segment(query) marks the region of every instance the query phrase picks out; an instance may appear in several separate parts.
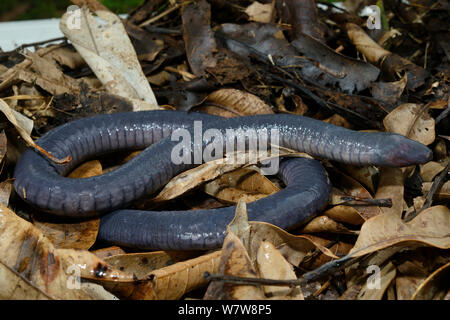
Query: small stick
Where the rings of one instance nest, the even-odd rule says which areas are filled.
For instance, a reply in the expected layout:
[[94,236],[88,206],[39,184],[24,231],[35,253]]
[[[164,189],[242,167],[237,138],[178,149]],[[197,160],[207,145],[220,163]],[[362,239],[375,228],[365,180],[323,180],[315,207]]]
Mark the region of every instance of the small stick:
[[[373,206],[388,207],[392,207],[392,201],[390,198],[382,199],[377,199],[361,198],[353,196],[343,196],[342,195],[341,200],[345,202],[339,204],[339,205],[354,206]],[[361,203],[348,203],[352,201],[363,202]]]
[[294,287],[304,285],[305,283],[304,279],[286,280],[269,279],[261,278],[252,278],[227,275],[210,274],[209,272],[204,272],[203,276],[205,280],[216,281],[222,281],[235,284],[242,285],[256,285],[254,286],[262,285],[281,286],[285,286]]

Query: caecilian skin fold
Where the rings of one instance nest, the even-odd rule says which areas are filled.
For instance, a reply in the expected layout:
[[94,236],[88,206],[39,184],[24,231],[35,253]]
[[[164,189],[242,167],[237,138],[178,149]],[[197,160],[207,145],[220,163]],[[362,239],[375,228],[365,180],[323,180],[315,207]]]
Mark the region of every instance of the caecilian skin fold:
[[[21,198],[40,209],[60,216],[85,217],[103,215],[98,239],[126,246],[134,246],[147,249],[208,249],[220,247],[228,224],[234,216],[234,207],[207,210],[162,212],[129,210],[120,210],[143,196],[155,193],[176,175],[197,165],[196,161],[183,164],[174,164],[172,152],[179,142],[172,139],[172,133],[182,128],[195,137],[194,122],[202,121],[202,130],[215,129],[225,134],[227,130],[250,129],[258,134],[262,132],[277,132],[280,145],[318,157],[356,165],[405,166],[428,162],[433,154],[426,146],[400,135],[388,133],[361,133],[302,116],[281,114],[250,116],[226,119],[199,113],[187,113],[176,111],[142,111],[101,115],[74,121],[54,129],[38,140],[36,143],[60,159],[71,155],[72,159],[69,165],[57,165],[31,148],[25,151],[15,168],[15,189]],[[331,188],[324,170],[318,161],[306,159],[281,160],[278,175],[288,187],[275,194],[247,205],[249,219],[272,223],[282,228],[289,229],[305,223],[327,204]],[[63,176],[84,160],[109,152],[145,148],[140,154],[114,171],[90,178],[73,179]],[[186,146],[188,158],[194,160],[196,150],[205,148],[204,142],[199,146],[194,141]]]

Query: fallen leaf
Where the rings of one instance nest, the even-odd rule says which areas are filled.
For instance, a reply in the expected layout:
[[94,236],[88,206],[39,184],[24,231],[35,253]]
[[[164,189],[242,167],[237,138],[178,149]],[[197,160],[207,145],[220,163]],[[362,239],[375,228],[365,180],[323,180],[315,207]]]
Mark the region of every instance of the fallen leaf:
[[208,194],[215,197],[220,200],[231,203],[236,203],[240,200],[247,202],[252,202],[279,191],[279,188],[274,185],[270,180],[263,175],[253,170],[246,168],[242,168],[237,170],[227,173],[216,179],[208,183],[204,187],[204,191]]
[[0,243],[0,263],[12,270],[18,273],[21,277],[47,295],[59,299],[91,299],[90,296],[80,289],[75,288],[69,289],[68,286],[72,277],[67,270],[69,266],[64,259],[59,256],[56,250],[48,239],[36,228],[30,223],[20,218],[6,207],[0,204],[0,232],[2,240]]
[[333,220],[324,214],[323,216],[319,216],[310,221],[306,226],[301,229],[301,233],[319,233],[323,232],[326,233],[349,234],[357,234],[357,232],[350,230],[343,225]]
[[53,300],[54,298],[50,296],[35,286],[28,280],[22,276],[17,272],[15,270],[0,262],[0,299],[3,300]]
[[360,234],[353,248],[349,254],[354,257],[360,256],[392,246],[405,246],[416,243],[423,244],[443,249],[450,249],[450,235],[448,231],[450,228],[450,210],[444,206],[432,206],[426,209],[408,223],[403,222],[398,214],[387,213],[371,218],[364,223],[361,229]]
[[[281,253],[273,246],[273,244],[267,241],[263,241],[258,249],[256,261],[260,277],[268,279],[285,280],[296,280],[297,277],[293,269],[292,265],[288,263]],[[269,286],[267,285],[262,287],[266,296],[270,297],[289,298],[299,300],[304,300],[303,295],[299,287],[292,288],[279,286]]]
[[261,114],[274,114],[273,110],[263,101],[259,97],[247,92],[235,89],[220,89],[209,94],[205,101],[206,108],[210,103],[221,111],[209,112],[207,113],[225,117],[230,117],[250,115]]
[[218,270],[221,251],[216,251],[193,259],[175,263],[153,271],[148,274],[142,279],[136,279],[133,281],[104,281],[100,283],[109,291],[124,299],[149,300],[174,300],[179,299],[186,293],[199,287],[206,285],[207,283],[203,276],[204,272],[217,273]]
[[448,263],[443,266],[439,268],[430,275],[417,289],[417,290],[412,297],[412,300],[432,300],[443,299],[448,293],[448,283],[450,283],[450,263]]
[[273,7],[271,3],[269,3],[263,4],[257,1],[255,1],[245,9],[245,13],[249,16],[249,20],[258,22],[267,23],[271,22],[272,17],[273,13]]
[[384,126],[388,131],[400,134],[427,145],[431,144],[435,139],[435,120],[428,114],[427,109],[418,104],[407,103],[399,106],[386,116],[383,121]]
[[[87,8],[82,8],[80,18],[81,28],[70,28],[68,24],[71,18],[70,12],[63,15],[60,22],[60,28],[62,32],[71,42],[109,92],[126,98],[143,100],[147,102],[147,109],[158,109],[158,104],[150,85],[143,73],[134,49],[122,23],[119,17],[112,13],[107,11],[98,10],[96,13],[99,19],[96,19]],[[141,109],[136,109],[133,111],[138,111]]]

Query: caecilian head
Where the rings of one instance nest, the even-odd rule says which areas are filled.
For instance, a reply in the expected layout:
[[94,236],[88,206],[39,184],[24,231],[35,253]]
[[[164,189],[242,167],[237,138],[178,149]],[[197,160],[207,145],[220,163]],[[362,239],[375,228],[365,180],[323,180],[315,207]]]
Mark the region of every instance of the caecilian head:
[[385,161],[384,165],[394,167],[401,167],[418,164],[422,164],[427,162],[431,160],[433,154],[431,150],[426,146],[418,142],[397,134],[389,135],[389,138],[385,145],[381,145],[380,149],[384,151],[380,156]]

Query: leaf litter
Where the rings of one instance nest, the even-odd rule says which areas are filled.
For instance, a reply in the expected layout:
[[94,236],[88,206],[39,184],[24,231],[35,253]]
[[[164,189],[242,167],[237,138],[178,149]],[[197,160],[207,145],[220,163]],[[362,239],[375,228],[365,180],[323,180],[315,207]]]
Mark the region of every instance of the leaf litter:
[[[214,1],[171,1],[167,9],[156,12],[157,3],[149,0],[131,12],[127,19],[121,19],[94,0],[82,9],[81,30],[67,28],[67,15],[63,16],[60,27],[66,38],[59,44],[36,44],[34,51],[25,49],[0,53],[0,110],[2,114],[0,142],[1,181],[0,186],[0,299],[286,299],[292,300],[315,299],[449,299],[449,271],[450,227],[448,165],[449,54],[444,39],[445,29],[439,22],[449,18],[443,2],[423,1],[416,6],[384,0],[382,30],[368,30],[357,6],[346,0],[346,10],[335,10],[327,1],[318,7],[314,1],[233,1],[236,6]],[[135,204],[140,208],[159,209],[214,208],[237,203],[235,219],[230,223],[222,249],[213,252],[141,251],[117,247],[106,247],[96,241],[100,219],[78,221],[52,218],[19,201],[12,189],[12,171],[19,155],[27,146],[37,148],[34,140],[60,124],[95,114],[151,109],[193,110],[226,117],[260,114],[287,113],[301,114],[356,130],[375,130],[399,133],[429,146],[434,152],[433,161],[415,168],[356,167],[323,161],[333,185],[333,194],[329,205],[307,224],[289,233],[267,223],[247,220],[245,204],[272,194],[284,187],[275,177],[266,177],[247,164],[231,166],[222,161],[208,163],[175,177],[160,193]],[[73,171],[70,177],[79,178],[99,175],[130,159],[131,155],[125,153],[111,157],[92,159]],[[380,290],[373,290],[366,269],[369,265],[379,267]],[[281,156],[300,156],[289,150],[283,150]]]

